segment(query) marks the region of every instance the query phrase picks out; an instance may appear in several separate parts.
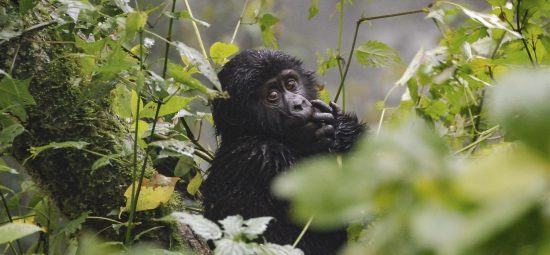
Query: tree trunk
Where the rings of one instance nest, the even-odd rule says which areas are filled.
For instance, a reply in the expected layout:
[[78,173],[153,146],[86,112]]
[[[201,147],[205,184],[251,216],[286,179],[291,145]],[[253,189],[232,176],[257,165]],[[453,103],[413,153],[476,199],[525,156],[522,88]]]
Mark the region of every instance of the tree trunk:
[[[78,52],[73,43],[60,43],[58,34],[61,29],[54,29],[58,24],[52,22],[49,14],[52,10],[48,1],[42,1],[23,18],[26,28],[39,25],[36,29],[30,30],[0,45],[0,69],[10,73],[14,79],[32,79],[29,89],[37,104],[26,108],[28,119],[23,123],[26,131],[14,140],[13,155],[21,162],[27,160],[24,166],[27,172],[55,203],[62,213],[70,219],[78,217],[86,211],[95,216],[104,216],[125,204],[124,192],[132,180],[132,165],[120,163],[115,161],[92,172],[91,167],[98,157],[87,152],[72,148],[46,150],[33,159],[27,150],[32,146],[43,146],[53,142],[76,141],[84,141],[89,143],[86,149],[106,155],[114,154],[120,151],[124,143],[134,143],[127,124],[119,120],[110,110],[108,98],[103,98],[92,100],[81,100],[82,89],[78,85],[74,85],[79,75],[79,66],[75,58],[68,54]],[[165,225],[164,230],[149,238],[175,248],[187,246],[203,254],[210,253],[205,242],[192,235],[188,226]],[[160,216],[161,211],[174,210],[181,210],[181,196],[175,194],[171,202],[165,208],[138,214],[139,228],[146,229],[161,223],[151,221],[151,218]],[[0,8],[4,9],[9,19],[21,19],[16,1],[0,0]],[[96,229],[104,226],[97,222],[87,221],[86,226]],[[106,234],[110,238],[121,238],[113,232]],[[146,171],[151,174],[154,169],[150,168]],[[5,29],[0,22],[0,31]],[[138,155],[144,155],[142,150]],[[134,233],[140,233],[137,228]]]

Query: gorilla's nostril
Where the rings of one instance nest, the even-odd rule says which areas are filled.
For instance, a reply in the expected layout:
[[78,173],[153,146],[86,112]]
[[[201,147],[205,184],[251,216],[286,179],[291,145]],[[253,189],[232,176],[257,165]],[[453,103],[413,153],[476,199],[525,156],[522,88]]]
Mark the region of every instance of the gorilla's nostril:
[[300,105],[295,105],[293,109],[296,111],[300,111],[303,110],[302,104],[298,104]]

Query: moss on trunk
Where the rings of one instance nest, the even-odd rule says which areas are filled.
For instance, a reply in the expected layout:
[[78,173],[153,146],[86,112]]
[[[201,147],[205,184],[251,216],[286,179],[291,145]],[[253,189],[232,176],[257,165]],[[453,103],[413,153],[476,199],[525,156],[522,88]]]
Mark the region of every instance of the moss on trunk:
[[[107,98],[88,100],[81,100],[82,90],[79,85],[75,85],[80,73],[77,61],[68,54],[78,52],[72,43],[56,43],[60,38],[57,33],[61,29],[55,29],[56,24],[51,24],[29,32],[0,45],[0,69],[7,71],[12,69],[12,76],[16,79],[32,79],[29,89],[37,104],[26,108],[29,117],[24,124],[26,132],[15,139],[13,150],[14,156],[21,162],[29,157],[28,149],[32,146],[42,146],[52,142],[75,141],[84,141],[89,143],[86,149],[108,155],[121,151],[123,144],[133,142],[127,125],[116,117],[110,110],[110,106]],[[76,218],[84,212],[89,212],[93,215],[104,216],[114,209],[118,209],[125,204],[124,192],[131,182],[133,166],[114,161],[110,164],[92,172],[90,167],[99,157],[81,150],[69,148],[44,151],[36,157],[26,161],[25,168],[35,181],[50,197],[68,218]],[[160,232],[148,238],[167,244],[174,248],[188,245],[197,240],[183,240],[180,235],[182,226],[169,225]],[[22,27],[30,27],[37,24],[44,24],[50,21],[51,5],[40,3],[22,21]],[[21,19],[18,12],[16,1],[0,0],[0,10],[6,14],[8,19]],[[138,214],[139,228],[145,229],[160,223],[147,220],[159,215],[160,210]],[[169,206],[181,211],[181,196],[174,196]],[[88,222],[89,226],[96,228],[103,227],[98,225]],[[5,29],[0,21],[0,30]],[[153,169],[148,169],[149,175]]]

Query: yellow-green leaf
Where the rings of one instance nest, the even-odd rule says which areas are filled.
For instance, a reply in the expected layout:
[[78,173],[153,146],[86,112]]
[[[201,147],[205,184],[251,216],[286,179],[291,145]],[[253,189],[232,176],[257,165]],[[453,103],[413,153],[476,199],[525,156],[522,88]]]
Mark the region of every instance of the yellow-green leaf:
[[11,242],[39,231],[44,231],[36,225],[32,224],[24,223],[8,223],[0,227],[0,244]]
[[192,195],[195,195],[199,189],[203,181],[203,178],[200,172],[196,172],[198,173],[192,178],[187,187],[187,192]]
[[[145,179],[143,180],[139,196],[136,207],[136,211],[141,211],[155,209],[163,203],[168,202],[170,198],[174,191],[175,186],[179,178],[177,177],[167,177],[160,174],[156,174],[150,179]],[[134,184],[129,186],[123,195],[127,198],[126,206],[121,209],[123,211],[129,211],[131,206],[131,200],[132,186],[138,184],[138,180]]]
[[210,55],[214,63],[221,65],[225,64],[225,62],[227,58],[239,51],[239,47],[237,45],[233,44],[228,44],[220,42],[216,42],[211,46],[210,51]]
[[[193,100],[197,98],[196,96],[191,97],[173,96],[169,101],[161,105],[159,112],[159,117],[178,112],[180,110],[185,107]],[[139,117],[150,118],[154,118],[157,107],[157,102],[149,102],[143,109]]]

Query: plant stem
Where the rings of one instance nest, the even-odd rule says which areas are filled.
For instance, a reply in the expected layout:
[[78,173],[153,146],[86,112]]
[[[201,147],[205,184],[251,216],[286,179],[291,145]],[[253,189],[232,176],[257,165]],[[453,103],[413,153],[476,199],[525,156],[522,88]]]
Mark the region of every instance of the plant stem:
[[307,231],[314,217],[312,216],[311,216],[306,224],[299,235],[295,241],[292,246],[294,249],[298,244],[299,242],[303,237]]
[[[125,245],[130,245],[132,241],[131,235],[131,231],[133,226],[133,222],[135,215],[135,209],[133,201],[136,200],[137,202],[137,195],[136,191],[135,182],[137,175],[137,167],[138,162],[137,157],[137,153],[139,128],[141,93],[141,89],[137,93],[136,115],[134,119],[135,125],[134,141],[133,152],[133,162],[132,181],[131,185],[132,189],[130,200],[130,206],[128,224],[126,232],[125,241]],[[139,59],[140,71],[144,70],[143,69],[143,30],[139,30],[140,51],[140,55]],[[146,161],[147,156],[146,154],[144,161]]]
[[[516,31],[517,32],[522,36],[521,40],[522,40],[524,47],[527,53],[531,63],[534,66],[532,67],[536,67],[536,62],[534,61],[528,46],[528,44],[525,38],[522,33],[523,27],[521,24],[520,8],[521,0],[517,0],[516,13],[516,22],[517,26]],[[524,18],[528,15],[527,14],[526,12]]]
[[194,22],[194,17],[192,13],[192,11],[189,5],[188,0],[184,0],[184,2],[191,18],[192,25],[198,41],[201,48],[202,53],[205,58],[208,58],[201,36],[195,21]]
[[333,102],[337,102],[344,85],[353,55],[355,47],[359,29],[360,25],[364,22],[367,21],[380,19],[401,16],[425,12],[425,8],[416,10],[397,13],[377,16],[368,17],[364,17],[357,20],[353,39],[346,65],[343,76],[340,83],[337,93]]
[[198,142],[195,138],[193,133],[192,132],[185,119],[183,117],[181,118],[180,119],[182,124],[186,132],[187,136],[195,146],[196,146],[212,160],[214,158],[212,154]]
[[238,21],[236,25],[231,39],[230,44],[233,44],[236,37],[238,31],[242,22],[243,17],[246,10],[247,5],[249,0],[245,0],[245,2]]
[[[170,42],[172,38],[172,31],[174,18],[170,18],[168,29],[168,32],[166,38],[165,47],[164,62],[163,66],[162,77],[165,78],[166,76],[168,60],[170,47]],[[173,0],[172,3],[171,9],[171,13],[174,13],[175,11],[176,4],[176,0]]]
[[[6,214],[10,223],[13,223],[13,219],[8,206],[4,195],[3,192],[0,191],[0,195],[2,202],[3,205],[6,211]],[[15,254],[19,254],[16,250],[12,243],[13,242],[9,242],[9,245],[12,249],[14,253]],[[20,244],[19,240],[16,240],[16,243],[18,247],[19,251],[23,251]]]

